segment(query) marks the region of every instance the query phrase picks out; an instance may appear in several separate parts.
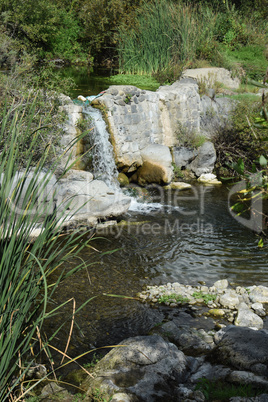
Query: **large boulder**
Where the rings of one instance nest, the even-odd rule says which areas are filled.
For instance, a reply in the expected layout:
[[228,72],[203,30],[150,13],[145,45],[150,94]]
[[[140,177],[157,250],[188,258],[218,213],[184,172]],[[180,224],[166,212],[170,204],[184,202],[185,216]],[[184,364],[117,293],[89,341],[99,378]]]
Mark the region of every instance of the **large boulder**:
[[[198,84],[196,80],[191,78],[183,78],[168,86],[162,86],[155,92],[142,90],[133,86],[111,86],[102,96],[95,99],[91,104],[102,109],[111,136],[115,154],[116,163],[119,169],[125,173],[135,172],[143,163],[142,154],[145,148],[152,144],[156,144],[173,147],[178,145],[178,134],[182,128],[182,137],[186,137],[189,132],[203,135],[210,139],[214,127],[224,123],[227,119],[233,103],[229,100],[217,98],[212,99],[207,96],[200,99]],[[177,166],[184,166],[186,160],[182,157],[182,162],[178,161]],[[191,163],[191,155],[187,163]],[[182,144],[185,138],[181,138]]]
[[217,345],[211,353],[211,359],[218,361],[222,364],[228,365],[240,370],[247,370],[259,375],[268,375],[268,331],[264,330],[254,330],[250,328],[244,327],[229,326],[218,332],[216,340]]
[[59,205],[60,211],[67,211],[70,220],[74,220],[78,218],[86,220],[93,218],[103,218],[120,215],[128,210],[131,200],[120,192],[109,188],[102,180],[92,180],[92,175],[88,172],[83,172],[83,176],[88,175],[88,180],[85,179],[77,180],[77,176],[64,178],[59,181],[58,192]]
[[223,68],[214,67],[210,67],[206,68],[188,69],[183,71],[182,76],[184,77],[188,77],[198,80],[196,81],[201,81],[205,82],[208,87],[213,87],[216,81],[229,88],[237,89],[240,85],[240,79],[231,77],[231,72]]
[[205,173],[212,173],[216,159],[216,151],[214,146],[212,142],[208,141],[206,141],[198,150],[198,154],[196,158],[187,166],[187,168],[193,171],[197,177],[198,177]]
[[197,151],[191,148],[185,147],[174,147],[173,150],[173,157],[175,165],[180,168],[184,168],[194,160],[194,159],[197,155]]
[[148,146],[143,150],[141,151],[141,155],[143,162],[143,164],[131,178],[131,181],[136,181],[139,185],[143,186],[150,183],[165,184],[170,183],[173,175],[172,160],[171,154],[169,148],[166,146],[157,144],[153,144]]
[[165,341],[158,335],[150,336],[139,336],[125,340],[105,356],[96,366],[93,374],[94,378],[88,377],[82,385],[87,389],[86,397],[89,397],[96,388],[104,395],[109,398],[113,394],[113,400],[120,400],[116,398],[117,394],[124,395],[124,400],[133,401],[159,402],[164,400],[173,401],[178,401],[177,386],[188,378],[189,374],[189,363],[186,357],[175,345]]
[[[0,180],[0,186],[5,185],[6,197],[9,201],[9,205],[14,216],[22,215],[26,214],[33,217],[35,223],[42,223],[48,216],[52,214],[56,206],[57,200],[56,184],[57,180],[54,174],[43,171],[36,171],[34,169],[27,171],[23,170],[16,173],[8,183],[5,182],[5,175],[1,173]],[[29,206],[29,200],[31,200],[31,204]]]
[[190,130],[194,130],[198,132],[200,129],[200,97],[198,91],[198,86],[196,82],[192,80],[186,80],[182,81],[178,81],[171,85],[160,87],[156,92],[141,90],[133,86],[111,86],[104,95],[93,101],[93,104],[105,110],[105,114],[114,147],[116,162],[121,171],[125,172],[134,172],[143,163],[141,154],[146,147],[152,144],[158,144],[170,147],[177,143],[177,131],[179,122]]
[[[5,185],[6,191],[6,197],[9,201],[10,208],[15,218],[19,215],[26,214],[32,216],[36,225],[32,234],[32,238],[38,236],[43,223],[51,215],[52,217],[56,210],[63,226],[83,224],[87,226],[96,226],[98,218],[105,218],[113,216],[117,216],[127,211],[130,205],[131,199],[123,194],[108,187],[103,181],[97,180],[93,180],[93,176],[90,172],[71,170],[62,178],[57,180],[54,174],[48,171],[42,171],[36,172],[32,170],[26,173],[23,171],[16,173],[12,179],[8,184],[4,182],[3,173],[0,178],[0,185]],[[29,207],[29,198],[34,200]]]

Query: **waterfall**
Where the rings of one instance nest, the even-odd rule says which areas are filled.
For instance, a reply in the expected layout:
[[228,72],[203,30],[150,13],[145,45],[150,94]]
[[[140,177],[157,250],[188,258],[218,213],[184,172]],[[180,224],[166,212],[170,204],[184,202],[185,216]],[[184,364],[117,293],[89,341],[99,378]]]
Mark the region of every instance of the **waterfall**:
[[100,111],[88,105],[84,107],[83,113],[92,120],[92,132],[91,130],[92,141],[93,171],[94,177],[97,179],[103,180],[108,186],[114,190],[120,191],[120,187],[117,179],[118,173],[115,162],[114,157],[113,149],[112,145],[109,140],[109,134],[106,128],[106,124],[104,120]]
[[[109,134],[106,128],[106,124],[99,110],[89,105],[84,105],[83,113],[87,118],[93,120],[91,125],[93,129],[90,135],[92,139],[93,172],[95,179],[103,180],[110,188],[117,192],[123,193],[117,179],[118,173],[115,162],[112,144],[110,143]],[[129,210],[130,211],[141,213],[149,213],[161,211],[164,205],[158,202],[145,202],[137,199],[130,195],[131,203]],[[171,206],[165,206],[169,208]]]

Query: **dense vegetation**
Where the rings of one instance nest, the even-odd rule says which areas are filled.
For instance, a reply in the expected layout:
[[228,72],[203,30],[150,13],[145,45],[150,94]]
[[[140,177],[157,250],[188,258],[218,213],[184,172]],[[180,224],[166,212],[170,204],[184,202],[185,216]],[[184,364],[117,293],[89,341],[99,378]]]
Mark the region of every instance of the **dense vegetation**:
[[251,78],[259,78],[265,68],[265,58],[263,53],[267,42],[267,34],[268,0],[227,1],[219,0],[188,1],[160,0],[75,0],[70,2],[63,0],[31,0],[24,2],[17,0],[2,0],[0,4],[0,65],[10,65],[27,53],[34,54],[38,61],[60,59],[71,62],[102,63],[106,65],[117,64],[123,72],[145,72],[174,77],[186,66],[192,67],[205,61],[217,65],[246,70]]
[[[46,308],[57,286],[48,286],[48,278],[55,269],[62,264],[62,251],[77,253],[78,243],[74,233],[58,248],[59,234],[57,227],[58,219],[44,223],[42,235],[29,247],[30,234],[40,214],[17,214],[12,201],[21,194],[20,188],[14,189],[10,188],[15,172],[24,167],[28,174],[36,164],[36,178],[46,164],[50,164],[51,170],[39,184],[34,178],[28,189],[28,194],[36,192],[45,187],[53,170],[55,157],[53,146],[57,145],[64,117],[59,111],[59,91],[66,92],[72,83],[61,79],[53,67],[55,62],[83,63],[108,66],[115,65],[124,73],[146,73],[155,77],[160,82],[169,82],[178,78],[183,68],[189,67],[218,66],[228,68],[245,80],[262,81],[267,68],[268,0],[205,0],[201,1],[157,0],[0,0],[0,67],[8,70],[8,74],[0,73],[0,169],[2,184],[0,191],[1,226],[0,237],[1,318],[0,323],[0,400],[14,400],[23,391],[22,384],[25,373],[36,359],[29,351],[36,352],[38,342],[43,350],[45,345],[38,339],[44,319],[51,317]],[[263,157],[254,169],[267,169],[267,152],[263,150],[263,127],[248,127],[245,114],[256,123],[261,109],[262,126],[267,123],[267,107],[264,99],[262,109],[260,104],[241,104],[235,112],[233,127],[219,134],[218,154],[222,164],[234,166],[242,176],[248,173],[252,167],[251,163],[259,157]],[[22,208],[28,211],[34,210],[34,196]],[[267,196],[267,180],[259,186],[262,195]]]

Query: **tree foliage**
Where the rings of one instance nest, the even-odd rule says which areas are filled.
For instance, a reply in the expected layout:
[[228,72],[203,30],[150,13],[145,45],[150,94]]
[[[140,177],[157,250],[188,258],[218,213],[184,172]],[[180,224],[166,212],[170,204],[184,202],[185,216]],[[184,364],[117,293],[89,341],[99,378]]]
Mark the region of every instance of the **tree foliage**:
[[[160,1],[148,0],[74,0],[70,1],[62,0],[29,0],[25,1],[17,0],[1,0],[0,5],[0,42],[2,33],[12,39],[15,51],[20,54],[25,50],[33,52],[41,59],[45,58],[49,59],[58,58],[74,61],[78,60],[99,62],[104,59],[112,60],[117,58],[120,43],[118,33],[123,31],[130,36],[134,33],[139,34],[139,18],[148,14],[148,10],[153,10]],[[249,39],[249,28],[248,19],[253,16],[259,21],[267,20],[268,0],[206,0],[200,1],[194,0],[190,2],[185,0],[166,0],[167,5],[174,13],[167,13],[168,20],[164,31],[169,32],[168,26],[177,23],[177,32],[180,28],[178,14],[178,9],[186,8],[194,10],[201,7],[199,14],[200,20],[195,21],[196,29],[202,25],[204,31],[211,28],[211,23],[206,21],[205,10],[210,9],[210,22],[217,16],[217,29],[211,32],[217,40],[231,46],[235,43],[246,44]],[[211,47],[206,42],[201,51],[202,57],[210,53],[216,42],[211,41]],[[202,36],[204,40],[204,35],[200,29]]]

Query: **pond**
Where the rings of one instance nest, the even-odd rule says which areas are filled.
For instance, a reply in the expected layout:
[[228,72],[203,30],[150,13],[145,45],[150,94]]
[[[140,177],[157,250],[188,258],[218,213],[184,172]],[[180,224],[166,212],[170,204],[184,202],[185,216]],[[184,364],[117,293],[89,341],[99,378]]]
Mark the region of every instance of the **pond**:
[[133,85],[143,89],[155,91],[159,86],[156,80],[149,76],[125,75],[119,75],[116,70],[111,70],[97,68],[93,69],[92,67],[82,66],[70,66],[61,68],[59,71],[62,78],[72,78],[76,86],[75,88],[71,89],[68,95],[75,99],[79,95],[87,96],[96,95],[102,91],[106,90],[110,85]]
[[[229,190],[227,186],[205,186],[194,184],[193,189],[182,191],[164,191],[159,186],[152,187],[143,195],[141,203],[136,202],[129,212],[118,219],[119,225],[97,232],[91,241],[92,248],[85,249],[78,257],[86,262],[87,268],[60,285],[54,302],[59,303],[74,297],[76,301],[77,308],[90,298],[95,297],[76,317],[76,324],[72,339],[70,354],[74,356],[93,348],[116,344],[126,338],[132,336],[146,334],[170,312],[168,308],[154,307],[141,303],[135,297],[146,285],[163,284],[176,281],[185,284],[197,285],[201,281],[210,286],[217,280],[226,278],[233,286],[240,285],[267,284],[268,272],[267,252],[265,248],[257,248],[258,237],[249,229],[239,223],[230,213],[228,207]],[[94,77],[94,73],[79,70],[75,77],[78,86],[77,93],[71,96],[95,94],[108,87],[106,75]],[[70,324],[64,327],[63,332],[59,337],[59,348],[68,339]],[[62,311],[62,316],[71,317],[72,309],[71,304]],[[62,317],[51,325],[56,327],[62,323]],[[66,268],[76,263],[81,260],[68,261]],[[67,74],[74,74],[73,70]]]
[[[74,297],[78,306],[91,297],[96,296],[76,317],[77,328],[73,337],[73,350],[79,353],[93,347],[115,344],[128,337],[146,333],[164,318],[164,311],[160,308],[153,308],[134,299],[120,298],[102,295],[109,294],[133,297],[147,285],[168,283],[176,281],[185,284],[195,285],[202,281],[211,286],[216,280],[226,278],[233,286],[238,285],[267,284],[268,271],[267,250],[257,247],[258,238],[255,234],[236,221],[228,212],[228,188],[224,186],[212,187],[204,187],[199,185],[190,190],[179,192],[165,192],[164,196],[157,188],[150,191],[148,208],[138,208],[121,217],[124,223],[98,232],[90,243],[98,252],[91,249],[84,250],[80,257],[89,262],[87,269],[74,276],[59,288],[58,297],[61,301]],[[67,340],[69,327],[65,327]],[[112,254],[104,254],[115,249]]]

